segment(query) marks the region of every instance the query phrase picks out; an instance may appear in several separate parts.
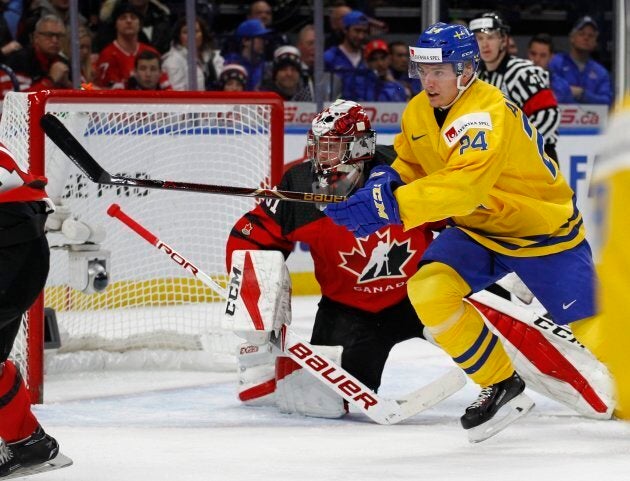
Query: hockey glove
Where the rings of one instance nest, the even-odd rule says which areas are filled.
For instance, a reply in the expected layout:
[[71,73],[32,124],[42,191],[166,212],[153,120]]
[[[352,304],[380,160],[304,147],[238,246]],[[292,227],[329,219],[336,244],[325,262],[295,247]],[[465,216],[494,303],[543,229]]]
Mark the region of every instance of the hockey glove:
[[364,186],[356,191],[347,201],[328,205],[323,212],[337,224],[345,227],[352,232],[355,237],[365,237],[377,231],[382,227],[393,224],[401,224],[398,206],[393,191],[403,183],[398,173],[388,165],[383,165],[373,168]]

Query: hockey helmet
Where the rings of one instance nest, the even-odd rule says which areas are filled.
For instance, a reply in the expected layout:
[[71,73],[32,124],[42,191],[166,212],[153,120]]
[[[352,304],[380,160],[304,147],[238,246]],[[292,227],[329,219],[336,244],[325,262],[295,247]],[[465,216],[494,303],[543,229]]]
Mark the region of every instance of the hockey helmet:
[[480,54],[478,45],[474,35],[465,26],[458,24],[448,24],[439,22],[428,27],[420,36],[415,46],[409,46],[410,57],[409,76],[413,78],[420,78],[419,64],[453,63],[457,76],[463,74],[465,62],[471,62],[476,73],[480,59]]
[[475,32],[490,33],[497,30],[504,34],[508,34],[510,32],[510,28],[499,14],[495,12],[487,12],[474,19],[469,23],[469,27],[470,31]]
[[364,108],[356,102],[339,99],[319,113],[312,121],[312,126],[307,138],[307,154],[317,178],[319,192],[333,193],[337,195],[346,195],[356,187],[362,179],[364,161],[370,160],[374,157],[376,137],[375,131],[371,127],[371,121]]

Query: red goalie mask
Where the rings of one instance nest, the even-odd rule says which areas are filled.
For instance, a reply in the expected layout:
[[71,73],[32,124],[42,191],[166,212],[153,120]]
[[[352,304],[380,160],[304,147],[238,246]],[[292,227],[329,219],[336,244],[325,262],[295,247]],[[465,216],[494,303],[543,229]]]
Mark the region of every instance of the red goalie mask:
[[363,166],[364,162],[372,159],[375,152],[375,133],[371,128],[371,122],[364,108],[354,101],[338,100],[319,113],[312,122],[312,127],[308,134],[307,143],[307,153],[318,179],[315,189],[319,192],[323,192],[346,195],[356,188],[363,179]]

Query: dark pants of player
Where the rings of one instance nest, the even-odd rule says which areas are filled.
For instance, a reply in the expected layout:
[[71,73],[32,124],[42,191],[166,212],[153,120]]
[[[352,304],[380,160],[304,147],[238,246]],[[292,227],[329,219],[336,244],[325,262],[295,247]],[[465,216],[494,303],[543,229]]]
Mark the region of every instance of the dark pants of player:
[[20,327],[22,315],[28,310],[45,284],[49,268],[49,250],[46,238],[43,234],[43,223],[45,219],[45,204],[41,202],[31,202],[29,203],[20,203],[0,204],[0,363],[7,360]]
[[387,359],[392,348],[400,342],[414,338],[423,338],[423,326],[411,304],[407,298],[395,305],[376,313],[371,313],[341,304],[324,297],[319,303],[319,307],[315,320],[311,341],[313,345],[343,346],[341,366],[371,389],[377,391],[381,383],[381,377]]

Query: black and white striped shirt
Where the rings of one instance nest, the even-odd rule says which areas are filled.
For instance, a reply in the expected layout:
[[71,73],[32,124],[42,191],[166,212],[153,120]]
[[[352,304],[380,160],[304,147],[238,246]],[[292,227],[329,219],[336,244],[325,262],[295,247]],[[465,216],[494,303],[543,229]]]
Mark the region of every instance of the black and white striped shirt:
[[550,85],[549,73],[528,60],[506,55],[495,71],[488,71],[482,61],[480,66],[478,78],[497,87],[525,113],[531,122],[543,137],[546,145],[555,145],[557,141],[560,116],[557,102],[551,90]]

